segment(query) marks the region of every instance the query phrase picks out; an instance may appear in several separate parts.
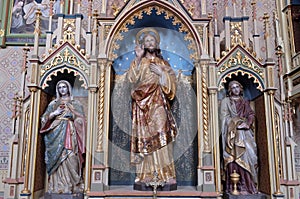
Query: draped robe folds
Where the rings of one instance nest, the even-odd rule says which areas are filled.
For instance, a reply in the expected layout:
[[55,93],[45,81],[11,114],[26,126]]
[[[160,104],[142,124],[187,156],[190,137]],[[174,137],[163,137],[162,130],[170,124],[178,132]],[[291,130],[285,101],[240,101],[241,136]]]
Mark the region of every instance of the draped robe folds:
[[228,96],[222,100],[221,105],[222,128],[223,148],[223,154],[226,179],[226,191],[230,193],[233,189],[232,183],[230,179],[230,175],[235,171],[240,174],[240,180],[238,184],[238,189],[240,191],[252,194],[257,193],[256,185],[257,181],[257,153],[256,144],[253,131],[251,129],[236,129],[242,122],[246,122],[250,128],[254,122],[255,114],[251,108],[249,102],[241,98],[238,100],[231,100]]
[[161,77],[149,70],[150,60],[144,57],[141,60],[138,66],[135,61],[131,64],[130,69],[127,74],[128,79],[134,85],[131,91],[132,101],[132,126],[131,149],[131,163],[136,164],[137,172],[136,182],[146,182],[153,179],[155,170],[158,174],[158,178],[167,182],[169,182],[176,179],[172,151],[172,143],[175,139],[177,131],[174,119],[170,111],[169,100],[173,99],[175,95],[176,83],[176,78],[174,72],[168,63],[162,59],[156,57],[152,62],[162,66],[163,74]]
[[[44,134],[45,148],[46,146],[45,157],[46,168],[49,178],[48,193],[66,193],[83,192],[83,186],[81,174],[81,167],[84,160],[82,154],[85,153],[85,142],[86,122],[84,116],[83,108],[78,101],[72,100],[66,103],[56,99],[56,100],[51,101],[42,117],[42,127],[40,132]],[[49,117],[50,113],[56,110],[58,106],[63,105],[65,107],[63,113],[51,119]]]

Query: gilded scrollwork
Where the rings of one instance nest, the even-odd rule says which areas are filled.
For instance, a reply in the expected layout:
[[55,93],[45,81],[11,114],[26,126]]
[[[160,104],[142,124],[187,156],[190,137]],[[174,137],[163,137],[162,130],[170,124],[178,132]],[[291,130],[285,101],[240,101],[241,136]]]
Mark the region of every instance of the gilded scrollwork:
[[149,7],[144,10],[144,11],[147,15],[151,15],[152,11],[152,9],[153,8]]
[[61,65],[65,64],[73,66],[83,71],[88,75],[89,73],[89,71],[85,64],[74,54],[73,55],[72,51],[67,48],[66,49],[62,51],[58,54],[51,60],[47,63],[42,66],[41,65],[40,76],[43,76],[46,72],[55,67]]
[[140,20],[141,19],[143,18],[143,11],[141,10],[142,11],[138,11],[136,14],[136,18]]
[[[257,88],[258,90],[262,91],[263,89],[262,83],[261,83],[264,78],[264,69],[253,61],[248,55],[244,53],[240,50],[238,50],[229,57],[223,63],[219,65],[217,73],[218,77],[219,76],[226,73],[226,76],[222,77],[221,82],[222,83],[226,83],[226,78],[231,79],[231,76],[234,75],[238,76],[238,74],[241,74],[242,76],[247,75],[249,79],[252,78],[254,82],[258,85]],[[219,90],[223,89],[223,84],[219,84]]]
[[231,22],[230,27],[231,25],[231,45],[232,47],[238,45],[238,44],[242,46],[245,46],[245,44],[242,38],[242,34],[241,33],[242,31],[241,24],[242,26],[241,22]]
[[84,83],[81,86],[86,89],[87,89],[87,83],[85,79],[81,76],[78,73],[78,71],[72,68],[66,66],[61,68],[60,68],[56,70],[55,70],[49,74],[47,76],[46,80],[42,85],[42,89],[44,89],[48,87],[49,86],[47,82],[52,80],[52,76],[57,76],[57,75],[58,72],[63,73],[66,69],[67,73],[71,73],[72,71],[75,75],[75,76],[79,75],[79,81],[81,81]]
[[253,71],[258,74],[261,78],[264,78],[264,73],[262,68],[255,64],[253,62],[250,58],[239,51],[238,51],[230,57],[228,59],[224,64],[220,66],[218,71],[218,75],[220,75],[230,68],[235,67],[240,65]]

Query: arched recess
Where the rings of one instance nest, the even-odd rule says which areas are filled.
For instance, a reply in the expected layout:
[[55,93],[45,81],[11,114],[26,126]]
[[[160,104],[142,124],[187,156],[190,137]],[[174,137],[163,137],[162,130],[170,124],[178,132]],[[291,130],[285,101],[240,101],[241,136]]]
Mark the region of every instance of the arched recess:
[[[269,160],[268,147],[268,139],[267,124],[266,103],[267,100],[265,91],[267,87],[265,83],[263,68],[259,67],[256,69],[262,69],[260,74],[256,72],[258,71],[253,71],[253,68],[250,68],[242,64],[239,64],[225,71],[219,76],[217,81],[219,90],[218,94],[218,98],[219,104],[224,97],[229,94],[227,93],[229,81],[235,80],[241,83],[243,87],[244,93],[244,98],[249,100],[251,108],[255,111],[255,121],[253,127],[254,135],[257,147],[258,165],[258,190],[265,193],[268,193],[270,181],[269,167],[270,167],[268,160]],[[223,187],[225,186],[225,176],[221,176]],[[220,158],[222,163],[222,145],[220,148]],[[221,129],[222,121],[219,127],[221,136]],[[220,136],[220,141],[222,139]]]
[[[55,98],[56,92],[56,85],[58,81],[63,80],[67,80],[71,84],[72,88],[72,94],[75,100],[79,101],[83,105],[84,109],[85,116],[88,123],[88,89],[89,83],[87,73],[88,75],[88,65],[84,62],[78,61],[80,56],[74,57],[77,55],[71,55],[72,60],[69,64],[67,60],[71,59],[57,59],[61,56],[59,53],[54,56],[50,57],[43,62],[40,66],[42,70],[40,71],[41,77],[39,83],[39,87],[41,88],[40,99],[40,103],[38,108],[39,112],[39,119],[45,111],[49,103]],[[37,138],[37,147],[36,162],[37,162],[36,166],[37,176],[35,180],[35,184],[46,191],[47,191],[47,179],[44,160],[45,147],[44,142],[43,134],[38,133]],[[82,64],[75,64],[80,63]]]
[[[190,54],[190,58],[196,61],[202,53],[203,49],[202,42],[198,35],[198,34],[190,20],[188,15],[181,9],[177,8],[172,4],[166,1],[158,0],[156,1],[141,2],[136,4],[126,12],[122,14],[120,14],[116,24],[112,27],[110,31],[107,35],[106,40],[104,44],[104,52],[108,57],[109,60],[114,60],[117,56],[114,51],[119,48],[118,42],[124,39],[123,33],[127,32],[133,28],[139,28],[149,26],[149,24],[137,24],[136,22],[142,19],[146,16],[150,16],[154,11],[157,16],[162,16],[165,21],[170,21],[172,25],[166,28],[174,29],[179,32],[186,33],[185,40],[189,42],[189,48],[193,50],[194,52]],[[154,21],[156,22],[156,28],[162,25],[163,21]]]
[[[88,87],[88,79],[85,73],[84,73],[79,69],[73,66],[63,64],[65,65],[58,66],[50,70],[45,72],[45,73],[42,77],[40,83],[40,87],[46,92],[50,94],[55,94],[55,91],[50,85],[56,84],[56,82],[64,78],[66,78],[66,80],[69,80],[72,86],[77,85],[77,87],[82,87],[85,89],[89,88]],[[67,74],[63,77],[62,74]],[[78,81],[78,83],[76,82],[74,81]]]
[[228,70],[222,74],[223,75],[218,78],[218,81],[219,99],[225,97],[226,93],[225,88],[227,89],[228,83],[232,80],[236,80],[240,82],[245,88],[244,92],[244,96],[246,96],[248,100],[252,100],[259,96],[264,89],[265,89],[265,85],[263,79],[257,74],[247,68],[246,68],[241,65],[239,66],[231,68],[233,69]]
[[55,88],[58,81],[63,80],[67,80],[71,85],[73,89],[72,93],[74,97],[78,99],[81,103],[85,105],[85,109],[84,111],[87,117],[88,113],[88,109],[87,111],[88,103],[88,93],[87,89],[89,84],[86,72],[72,65],[67,64],[63,64],[55,67],[45,72],[42,77],[40,81],[40,86],[43,92],[43,94],[53,98],[56,94]]
[[109,33],[105,35],[106,39],[103,52],[112,63],[113,75],[110,92],[110,104],[109,130],[108,134],[109,140],[108,156],[110,169],[109,185],[132,185],[134,181],[135,170],[129,164],[130,156],[129,141],[131,124],[130,105],[131,101],[130,94],[130,86],[126,80],[124,75],[134,57],[135,37],[137,32],[144,27],[154,27],[159,33],[161,38],[160,47],[164,58],[168,60],[177,75],[178,85],[176,98],[173,102],[172,109],[178,124],[180,131],[174,146],[174,157],[177,175],[178,185],[196,185],[197,179],[197,108],[197,91],[194,86],[196,85],[194,62],[198,62],[202,51],[202,42],[195,28],[187,14],[185,15],[183,10],[180,12],[178,8],[166,1],[157,0],[138,3],[131,8],[125,13],[119,15],[117,22],[111,29]]

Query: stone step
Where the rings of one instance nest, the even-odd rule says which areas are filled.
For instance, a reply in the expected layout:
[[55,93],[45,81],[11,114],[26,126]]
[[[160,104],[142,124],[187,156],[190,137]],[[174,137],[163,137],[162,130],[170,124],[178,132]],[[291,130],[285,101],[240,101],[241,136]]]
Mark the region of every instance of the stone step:
[[234,195],[227,193],[225,193],[223,197],[223,199],[267,199],[267,195],[261,193],[257,194],[245,195]]

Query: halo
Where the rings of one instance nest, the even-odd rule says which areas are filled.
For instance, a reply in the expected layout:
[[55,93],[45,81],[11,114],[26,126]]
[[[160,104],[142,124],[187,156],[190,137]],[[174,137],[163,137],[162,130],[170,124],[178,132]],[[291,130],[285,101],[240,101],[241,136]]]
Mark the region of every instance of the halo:
[[137,44],[141,44],[142,40],[142,38],[140,37],[142,37],[146,34],[150,34],[155,37],[158,45],[159,45],[160,41],[160,37],[158,32],[153,28],[149,27],[145,28],[144,28],[137,33],[136,36],[136,42]]

